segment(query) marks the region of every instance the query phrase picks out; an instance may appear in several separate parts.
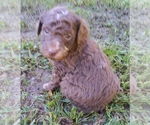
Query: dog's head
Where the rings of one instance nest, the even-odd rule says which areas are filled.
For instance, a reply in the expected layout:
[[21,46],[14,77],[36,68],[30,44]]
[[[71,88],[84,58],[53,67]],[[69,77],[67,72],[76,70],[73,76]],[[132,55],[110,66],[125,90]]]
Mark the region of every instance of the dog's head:
[[41,51],[44,56],[49,58],[53,60],[61,60],[66,57],[71,50],[80,45],[84,42],[88,34],[88,29],[86,25],[86,22],[78,16],[73,13],[67,9],[63,7],[56,7],[46,12],[41,16],[38,26],[38,30],[37,32],[39,36],[41,32]]

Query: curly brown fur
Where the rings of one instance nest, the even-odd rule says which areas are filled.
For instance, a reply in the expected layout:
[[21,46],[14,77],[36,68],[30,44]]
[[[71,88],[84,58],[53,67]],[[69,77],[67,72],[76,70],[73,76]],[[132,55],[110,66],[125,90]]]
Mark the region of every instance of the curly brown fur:
[[102,51],[96,43],[96,42],[91,39],[89,35],[89,30],[88,30],[86,22],[78,16],[73,13],[64,7],[55,7],[42,15],[39,22],[38,31],[38,36],[41,32],[41,51],[44,56],[50,59],[54,67],[52,75],[51,81],[43,86],[44,90],[52,90],[56,87],[60,86],[62,92],[64,96],[71,100],[74,105],[78,107],[82,110],[87,113],[93,111],[99,111],[105,108],[108,103],[111,102],[115,95],[119,92],[119,88],[120,84],[118,78],[113,72],[111,68],[110,63],[106,55]]

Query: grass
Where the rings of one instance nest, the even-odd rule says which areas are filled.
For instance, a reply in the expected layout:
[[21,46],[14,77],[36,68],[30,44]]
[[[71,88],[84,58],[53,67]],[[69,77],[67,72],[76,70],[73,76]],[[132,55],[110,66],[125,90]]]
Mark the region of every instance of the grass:
[[16,42],[14,41],[11,43],[5,41],[1,43],[0,50],[0,84],[0,96],[1,94],[0,100],[1,104],[0,102],[0,125],[5,124],[5,125],[14,123],[19,119],[19,115],[18,113],[20,109],[19,103],[20,99],[20,92],[16,90],[20,87],[15,85],[21,84],[20,83],[19,79],[20,75],[20,59],[18,55],[19,48]]
[[[135,18],[138,20],[131,22],[133,28],[131,36],[132,42],[130,48],[131,48],[130,51],[131,59],[130,64],[131,72],[135,77],[137,81],[137,85],[139,90],[138,93],[135,94],[130,96],[130,104],[131,120],[130,124],[133,125],[139,125],[144,124],[146,125],[150,123],[149,118],[148,118],[150,114],[149,110],[150,106],[150,100],[149,96],[150,96],[149,92],[150,86],[149,87],[150,79],[150,72],[149,74],[150,67],[149,69],[150,63],[150,51],[149,47],[150,47],[148,43],[149,43],[149,35],[150,37],[148,26],[149,28],[149,24],[148,23],[144,23],[141,25],[141,20],[138,19],[141,17],[141,16],[137,16],[137,14]],[[136,5],[132,6],[131,6],[133,10],[132,12],[133,14],[137,13],[140,14],[148,12],[146,8],[149,6],[149,2],[146,0],[142,0],[144,1],[140,1],[133,3]],[[147,15],[143,16],[142,16],[142,20],[143,19],[148,22]],[[141,7],[143,8],[144,5],[144,10],[141,11]],[[143,28],[138,28],[140,27],[138,26],[143,26]],[[139,34],[137,31],[140,29],[140,30]],[[136,21],[136,25],[134,22]],[[138,6],[138,10],[137,8]],[[136,13],[135,11],[136,9]]]
[[139,92],[137,94],[133,95],[130,96],[130,105],[131,119],[131,123],[129,124],[134,125],[149,124],[149,110],[150,103],[149,95],[150,97],[149,91],[150,93],[149,89],[150,75],[149,70],[150,70],[148,65],[150,64],[150,52],[148,48],[149,48],[148,46],[143,48],[142,44],[144,44],[144,41],[143,43],[138,45],[139,46],[133,45],[131,47],[131,70],[132,72],[135,76],[138,84]]
[[135,1],[137,0],[131,0],[130,3],[130,7],[132,8],[133,7],[137,7],[142,8],[144,6],[145,7],[149,7],[150,3],[150,1],[149,0],[145,0],[139,1],[141,0]]

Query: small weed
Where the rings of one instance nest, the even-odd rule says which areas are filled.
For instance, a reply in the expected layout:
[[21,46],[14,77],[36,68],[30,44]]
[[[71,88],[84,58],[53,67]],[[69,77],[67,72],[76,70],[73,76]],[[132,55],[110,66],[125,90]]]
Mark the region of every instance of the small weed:
[[83,117],[83,112],[78,112],[77,109],[73,106],[70,112],[69,117],[69,118],[73,120],[75,124],[79,124],[80,122],[80,118]]

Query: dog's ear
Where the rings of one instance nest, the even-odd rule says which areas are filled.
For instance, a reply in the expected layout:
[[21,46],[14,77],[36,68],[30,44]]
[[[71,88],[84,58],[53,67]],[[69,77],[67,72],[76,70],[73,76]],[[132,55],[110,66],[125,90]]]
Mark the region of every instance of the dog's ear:
[[78,44],[82,44],[83,41],[84,43],[87,36],[88,36],[89,32],[87,24],[85,20],[80,18],[81,17],[77,17],[77,42]]
[[45,13],[44,13],[40,16],[39,21],[37,25],[37,35],[40,35],[42,28],[43,24],[44,16]]
[[42,28],[43,23],[40,21],[38,22],[37,31],[37,35],[40,35]]

